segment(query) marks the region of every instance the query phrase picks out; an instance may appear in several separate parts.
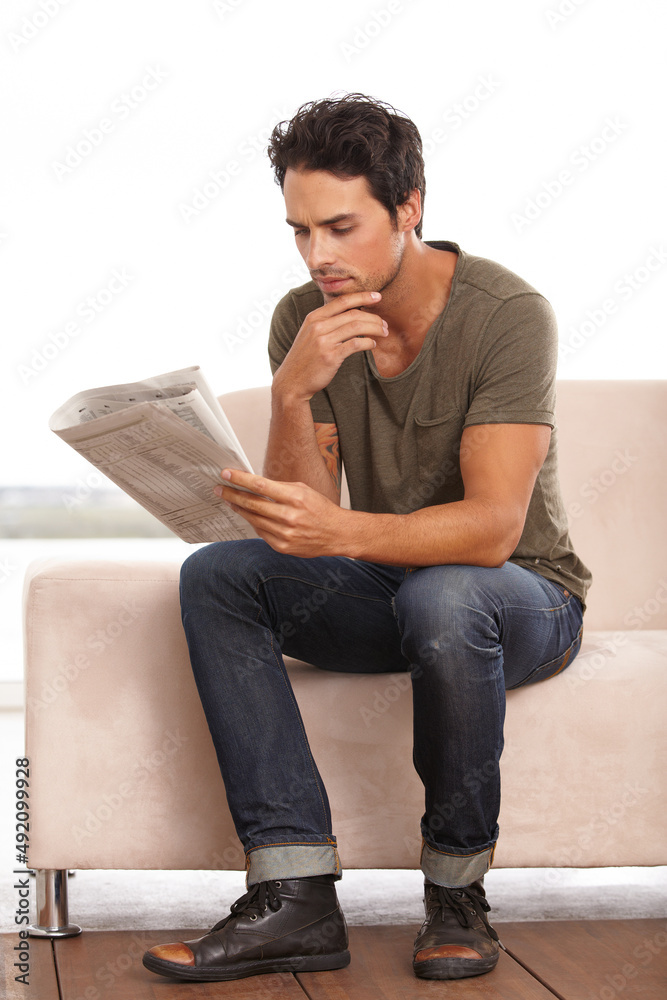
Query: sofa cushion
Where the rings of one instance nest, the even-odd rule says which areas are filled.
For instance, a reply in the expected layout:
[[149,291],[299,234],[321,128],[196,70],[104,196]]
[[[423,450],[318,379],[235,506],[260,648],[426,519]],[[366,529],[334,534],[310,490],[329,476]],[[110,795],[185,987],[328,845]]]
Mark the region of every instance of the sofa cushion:
[[[51,562],[32,565],[26,584],[26,704],[27,752],[31,760],[31,866],[38,868],[244,868],[244,857],[229,815],[221,776],[190,668],[178,610],[178,565],[170,563]],[[665,632],[634,630],[622,632],[585,632],[581,653],[570,667],[552,679],[507,693],[506,749],[501,764],[503,787],[496,866],[597,866],[665,863],[663,784],[667,766],[663,732],[667,684]],[[419,822],[424,796],[411,759],[411,691],[405,674],[355,675],[323,671],[290,659],[288,666],[314,754],[329,792],[342,863],[348,867],[417,867],[419,858]]]

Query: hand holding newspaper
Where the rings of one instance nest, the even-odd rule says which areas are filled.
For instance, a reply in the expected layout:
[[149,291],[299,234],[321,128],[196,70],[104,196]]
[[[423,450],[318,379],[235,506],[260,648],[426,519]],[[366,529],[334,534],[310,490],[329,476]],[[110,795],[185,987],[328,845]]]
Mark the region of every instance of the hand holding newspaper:
[[253,527],[212,492],[221,483],[220,472],[225,467],[253,470],[226,416],[197,365],[137,382],[91,389],[77,394],[61,406],[50,418],[49,427],[53,431],[184,541],[196,543],[256,537]]

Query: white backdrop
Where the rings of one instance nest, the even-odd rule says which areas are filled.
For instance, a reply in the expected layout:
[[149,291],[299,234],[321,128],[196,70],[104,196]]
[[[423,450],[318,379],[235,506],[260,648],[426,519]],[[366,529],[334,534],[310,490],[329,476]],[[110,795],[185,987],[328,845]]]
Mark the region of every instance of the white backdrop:
[[424,238],[452,239],[471,253],[499,260],[534,284],[554,304],[561,328],[561,378],[667,378],[664,308],[667,261],[664,52],[667,18],[665,0],[470,0],[459,4],[432,0],[343,0],[321,7],[308,0],[4,0],[0,8],[2,182],[0,186],[0,299],[6,420],[2,480],[11,483],[70,483],[91,469],[47,429],[48,416],[66,397],[82,389],[200,363],[217,392],[269,382],[266,342],[270,312],[281,293],[308,279],[284,220],[284,204],[264,151],[270,128],[307,100],[354,89],[388,101],[414,118],[424,137],[427,165]]

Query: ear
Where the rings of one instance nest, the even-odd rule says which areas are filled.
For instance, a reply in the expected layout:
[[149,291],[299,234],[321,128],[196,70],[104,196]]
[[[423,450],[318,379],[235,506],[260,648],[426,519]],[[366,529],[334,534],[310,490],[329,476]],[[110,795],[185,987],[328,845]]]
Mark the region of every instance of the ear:
[[397,224],[399,231],[412,231],[417,227],[421,218],[421,196],[419,190],[415,188],[410,194],[404,203],[397,207]]

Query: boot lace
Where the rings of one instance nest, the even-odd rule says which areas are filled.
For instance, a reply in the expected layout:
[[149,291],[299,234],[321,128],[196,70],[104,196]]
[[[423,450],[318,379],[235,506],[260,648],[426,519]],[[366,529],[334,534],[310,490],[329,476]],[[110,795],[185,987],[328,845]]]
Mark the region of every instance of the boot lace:
[[233,918],[246,913],[250,915],[250,919],[261,917],[268,908],[274,912],[280,909],[282,904],[278,890],[281,885],[281,881],[264,881],[252,885],[248,892],[239,898],[230,908],[230,914],[215,924],[209,933],[212,933],[221,929]]
[[473,927],[475,913],[482,920],[492,940],[499,941],[498,935],[487,919],[486,914],[491,908],[484,895],[472,886],[458,889],[432,885],[432,889],[436,890],[437,897],[441,910],[441,920],[445,921],[445,906],[453,911],[459,924],[463,927]]

